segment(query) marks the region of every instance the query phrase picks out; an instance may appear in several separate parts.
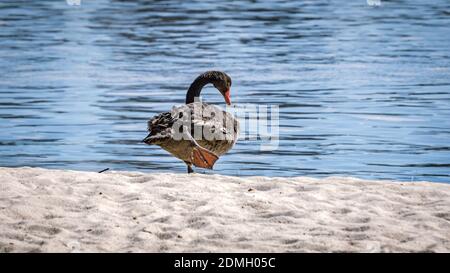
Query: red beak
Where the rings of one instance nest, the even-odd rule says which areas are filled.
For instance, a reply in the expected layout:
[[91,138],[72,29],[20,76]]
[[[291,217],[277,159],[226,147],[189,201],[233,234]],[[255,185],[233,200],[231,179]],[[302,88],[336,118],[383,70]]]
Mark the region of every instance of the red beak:
[[231,105],[230,93],[230,89],[229,89],[223,94],[226,104]]

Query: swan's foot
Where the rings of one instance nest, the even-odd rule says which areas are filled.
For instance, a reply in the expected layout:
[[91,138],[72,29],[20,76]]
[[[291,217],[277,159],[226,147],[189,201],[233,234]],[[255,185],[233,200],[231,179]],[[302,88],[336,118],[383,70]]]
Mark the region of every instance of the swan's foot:
[[195,166],[197,167],[209,169],[213,169],[214,163],[218,160],[218,156],[214,153],[205,148],[201,147],[192,136],[187,132],[191,132],[187,128],[187,126],[183,126],[183,137],[186,137],[190,142],[190,144],[192,148],[189,162]]
[[212,169],[214,164],[218,158],[219,157],[212,152],[206,149],[199,146],[193,148],[191,157],[193,165],[197,167],[209,169]]

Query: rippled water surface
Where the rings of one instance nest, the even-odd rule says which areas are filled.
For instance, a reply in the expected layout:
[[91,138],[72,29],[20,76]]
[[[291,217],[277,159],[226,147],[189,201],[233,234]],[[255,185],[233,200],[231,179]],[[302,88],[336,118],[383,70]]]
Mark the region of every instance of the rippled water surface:
[[[143,145],[140,141],[146,134],[146,120],[159,112],[167,111],[174,105],[183,103],[188,86],[198,74],[210,69],[219,69],[227,72],[233,79],[232,98],[237,105],[249,103],[280,105],[280,142],[278,150],[261,153],[259,140],[240,140],[232,151],[220,159],[215,167],[214,173],[235,175],[295,176],[304,175],[318,177],[334,175],[378,179],[450,181],[450,1],[381,1],[381,6],[369,6],[366,1],[126,1],[82,0],[80,6],[70,6],[63,0],[50,1],[0,1],[0,166],[34,166],[97,171],[106,168],[125,170],[185,172],[185,165],[160,148]],[[220,94],[210,86],[203,90],[203,101],[224,105]]]

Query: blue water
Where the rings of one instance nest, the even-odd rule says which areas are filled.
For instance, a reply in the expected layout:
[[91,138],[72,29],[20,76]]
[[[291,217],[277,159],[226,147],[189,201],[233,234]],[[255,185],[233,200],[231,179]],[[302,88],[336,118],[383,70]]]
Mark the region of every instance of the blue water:
[[[69,6],[65,0],[45,1],[4,1],[0,1],[0,166],[30,166],[97,171],[105,168],[151,172],[185,172],[185,165],[161,149],[144,145],[140,141],[146,134],[146,120],[183,102],[188,85],[200,73],[210,69],[224,70],[233,78],[232,99],[237,105],[246,103],[280,105],[280,141],[278,150],[264,153],[259,150],[261,140],[240,140],[232,151],[220,159],[212,172],[231,175],[302,176],[322,177],[332,175],[407,181],[425,180],[450,183],[450,1],[381,1],[381,6],[369,6],[366,1],[137,1],[81,0],[81,6]],[[203,100],[223,105],[223,99],[211,86],[203,91]]]

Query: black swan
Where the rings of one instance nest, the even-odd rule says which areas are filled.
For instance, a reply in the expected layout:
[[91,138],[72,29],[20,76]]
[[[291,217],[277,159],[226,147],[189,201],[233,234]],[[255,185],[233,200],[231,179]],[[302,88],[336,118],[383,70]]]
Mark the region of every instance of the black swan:
[[197,101],[204,86],[210,83],[222,94],[226,103],[231,106],[230,91],[231,79],[228,75],[220,71],[209,71],[202,74],[195,79],[188,90],[186,97],[186,105],[173,108],[171,112],[166,112],[155,116],[148,121],[148,136],[143,140],[146,144],[159,146],[187,164],[187,170],[189,174],[193,172],[192,165],[202,168],[212,169],[214,164],[219,157],[231,149],[236,142],[239,134],[239,121],[231,114],[222,110],[218,107]]

